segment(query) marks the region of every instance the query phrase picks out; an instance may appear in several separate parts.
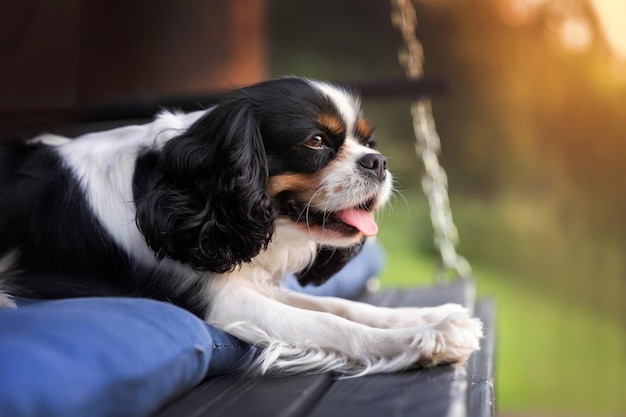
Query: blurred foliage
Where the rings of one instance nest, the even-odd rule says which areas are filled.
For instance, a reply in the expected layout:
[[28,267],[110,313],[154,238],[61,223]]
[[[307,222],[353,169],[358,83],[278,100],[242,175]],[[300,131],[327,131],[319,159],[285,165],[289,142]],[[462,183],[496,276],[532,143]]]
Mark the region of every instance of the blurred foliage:
[[[442,163],[448,172],[453,213],[461,235],[460,252],[482,271],[500,271],[478,279],[479,290],[494,289],[503,304],[500,326],[505,326],[500,352],[504,407],[590,413],[594,406],[599,414],[626,413],[624,401],[616,396],[623,381],[608,367],[624,365],[623,351],[626,319],[626,220],[626,63],[616,61],[603,36],[598,18],[585,0],[546,0],[525,2],[537,6],[533,15],[513,21],[506,8],[525,3],[520,0],[427,0],[417,2],[418,35],[424,44],[427,74],[446,76],[452,87],[447,95],[433,98],[433,110],[443,145]],[[332,0],[303,1],[277,0],[270,1],[270,62],[273,75],[293,74],[338,81],[403,76],[396,55],[401,40],[390,24],[388,1]],[[365,111],[378,127],[376,134],[382,151],[387,155],[397,183],[394,207],[382,214],[381,238],[390,253],[387,279],[399,284],[424,283],[433,273],[422,261],[434,253],[427,209],[419,188],[422,169],[415,156],[407,99],[365,101]],[[591,40],[583,47],[567,48],[558,30],[569,18],[584,23]],[[599,348],[612,353],[599,362]]]

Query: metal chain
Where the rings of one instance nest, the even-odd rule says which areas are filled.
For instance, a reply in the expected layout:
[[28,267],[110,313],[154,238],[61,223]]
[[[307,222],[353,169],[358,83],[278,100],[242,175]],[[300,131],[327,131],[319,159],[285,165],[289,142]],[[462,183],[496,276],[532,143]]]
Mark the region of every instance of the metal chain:
[[[452,276],[463,278],[471,276],[471,268],[468,261],[457,253],[456,247],[459,241],[458,231],[453,221],[448,194],[448,184],[446,172],[439,162],[438,156],[441,151],[441,142],[435,126],[430,100],[425,97],[411,102],[411,111],[416,142],[415,147],[417,155],[422,160],[424,167],[424,173],[422,177],[422,187],[429,203],[431,220],[434,232],[434,242],[439,251],[440,257],[440,264],[436,276],[436,280],[446,282]],[[391,17],[393,25],[400,31],[405,45],[399,52],[399,61],[405,70],[407,79],[414,80],[423,76],[423,66],[424,58],[423,47],[416,35],[417,15],[411,0],[391,0]]]

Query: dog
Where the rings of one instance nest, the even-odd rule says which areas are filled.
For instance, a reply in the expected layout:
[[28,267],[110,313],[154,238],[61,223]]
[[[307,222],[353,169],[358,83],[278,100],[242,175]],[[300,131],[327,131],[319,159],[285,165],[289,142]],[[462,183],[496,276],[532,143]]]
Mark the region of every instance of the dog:
[[0,275],[0,305],[15,306],[11,297],[54,298],[94,296],[124,296],[153,298],[181,306],[216,327],[261,348],[254,367],[260,372],[286,374],[330,371],[349,376],[400,371],[413,367],[462,362],[479,347],[482,324],[459,305],[451,304],[430,308],[384,308],[333,297],[315,297],[282,289],[281,282],[286,273],[295,272],[301,285],[323,283],[356,255],[366,239],[377,234],[373,213],[385,206],[394,190],[386,159],[376,148],[372,125],[363,117],[358,96],[334,84],[289,76],[234,90],[213,107],[192,113],[160,112],[151,123],[86,134],[73,139],[45,134],[19,146],[0,149],[0,251],[11,270]]

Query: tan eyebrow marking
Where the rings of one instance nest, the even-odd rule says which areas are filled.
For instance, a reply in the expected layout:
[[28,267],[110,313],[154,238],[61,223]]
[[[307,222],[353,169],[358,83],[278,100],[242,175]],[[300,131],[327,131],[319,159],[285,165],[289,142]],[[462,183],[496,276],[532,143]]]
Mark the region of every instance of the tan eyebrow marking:
[[336,136],[341,136],[345,135],[346,127],[344,121],[339,117],[335,115],[328,113],[323,113],[317,116],[316,121],[321,127],[328,130],[332,134]]
[[372,134],[374,130],[374,127],[366,120],[362,118],[358,118],[356,124],[356,129],[355,127],[356,132],[355,132],[357,137],[364,139],[368,139]]

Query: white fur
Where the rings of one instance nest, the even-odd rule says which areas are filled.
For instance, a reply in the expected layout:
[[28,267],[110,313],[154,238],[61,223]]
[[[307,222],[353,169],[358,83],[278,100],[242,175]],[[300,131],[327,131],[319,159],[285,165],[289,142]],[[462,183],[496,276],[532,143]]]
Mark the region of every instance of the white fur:
[[[218,294],[229,295],[216,297],[208,322],[231,333],[243,340],[264,348],[257,361],[259,372],[291,373],[332,371],[347,375],[357,376],[372,373],[385,373],[398,371],[416,366],[432,366],[442,363],[463,362],[478,346],[478,341],[481,336],[481,323],[476,319],[471,319],[464,307],[453,305],[424,309],[415,308],[391,309],[366,305],[341,299],[317,299],[300,294],[282,293],[269,293],[263,288],[252,285],[245,275],[235,273],[220,282],[220,289],[214,288]],[[232,308],[246,305],[242,311]]]
[[346,124],[348,131],[353,131],[361,106],[361,105],[358,99],[352,95],[347,93],[344,89],[338,87],[324,82],[309,80],[309,83],[320,91],[333,101],[340,112]]
[[31,145],[40,144],[44,144],[50,146],[56,146],[66,144],[71,140],[68,138],[52,134],[43,134],[30,140],[27,143]]
[[139,260],[149,265],[154,264],[156,259],[147,245],[143,236],[135,225],[135,210],[133,195],[132,182],[136,159],[140,151],[147,149],[160,149],[167,141],[181,133],[204,113],[198,112],[187,114],[178,114],[163,112],[151,124],[127,126],[107,131],[87,134],[56,146],[57,150],[79,181],[94,212],[114,241]]
[[166,142],[180,134],[202,115],[204,110],[188,114],[166,112],[159,113],[153,122],[142,125],[125,126],[111,130],[87,134],[66,142],[56,141],[56,150],[63,158],[65,163],[72,171],[78,180],[88,200],[93,212],[113,240],[137,261],[149,266],[155,266],[172,271],[178,277],[175,289],[181,293],[191,284],[198,273],[176,261],[169,259],[157,260],[135,223],[136,209],[134,202],[132,181],[137,157],[142,150],[162,148]]
[[[344,246],[358,242],[360,237],[341,238],[313,236],[286,218],[276,221],[276,231],[267,249],[252,260],[231,273],[206,277],[203,292],[212,300],[206,320],[215,326],[230,332],[243,340],[264,348],[257,361],[257,370],[286,373],[335,371],[347,375],[397,371],[417,365],[432,366],[438,363],[462,361],[477,348],[481,330],[480,321],[471,318],[463,306],[451,305],[425,309],[411,308],[396,309],[377,307],[336,298],[316,298],[284,291],[279,283],[285,274],[306,268],[315,258],[318,243],[329,243]],[[181,291],[198,277],[198,272],[176,261],[156,259],[136,225],[132,181],[138,153],[146,149],[159,149],[169,140],[178,135],[202,115],[203,111],[188,114],[162,113],[152,123],[85,135],[71,141],[52,135],[36,137],[33,142],[53,146],[77,178],[93,212],[115,242],[138,262],[172,271],[179,277],[174,285]],[[328,84],[310,81],[312,85],[334,101],[344,119],[349,132],[343,147],[343,159],[325,172],[323,180],[322,201],[312,200],[319,210],[333,210],[352,207],[369,198],[376,198],[376,209],[383,205],[391,195],[392,179],[389,173],[382,185],[374,187],[358,180],[357,161],[364,155],[375,151],[360,144],[352,134],[359,114],[359,102],[343,91]],[[0,306],[14,306],[12,302],[0,289]]]
[[357,205],[367,198],[376,196],[377,205],[374,209],[378,209],[387,202],[391,195],[392,191],[392,174],[388,172],[382,185],[374,187],[368,182],[358,181],[360,174],[357,168],[358,160],[367,154],[378,152],[361,144],[350,134],[344,143],[342,161],[338,164],[334,164],[332,170],[327,173],[324,180],[325,184],[324,189],[327,197],[322,208],[332,211]]
[[[4,255],[0,259],[0,277],[6,278],[8,276],[12,273],[11,269],[13,265],[17,252],[11,251]],[[7,291],[9,289],[3,287],[4,282],[0,278],[0,308],[16,308],[17,306]]]

